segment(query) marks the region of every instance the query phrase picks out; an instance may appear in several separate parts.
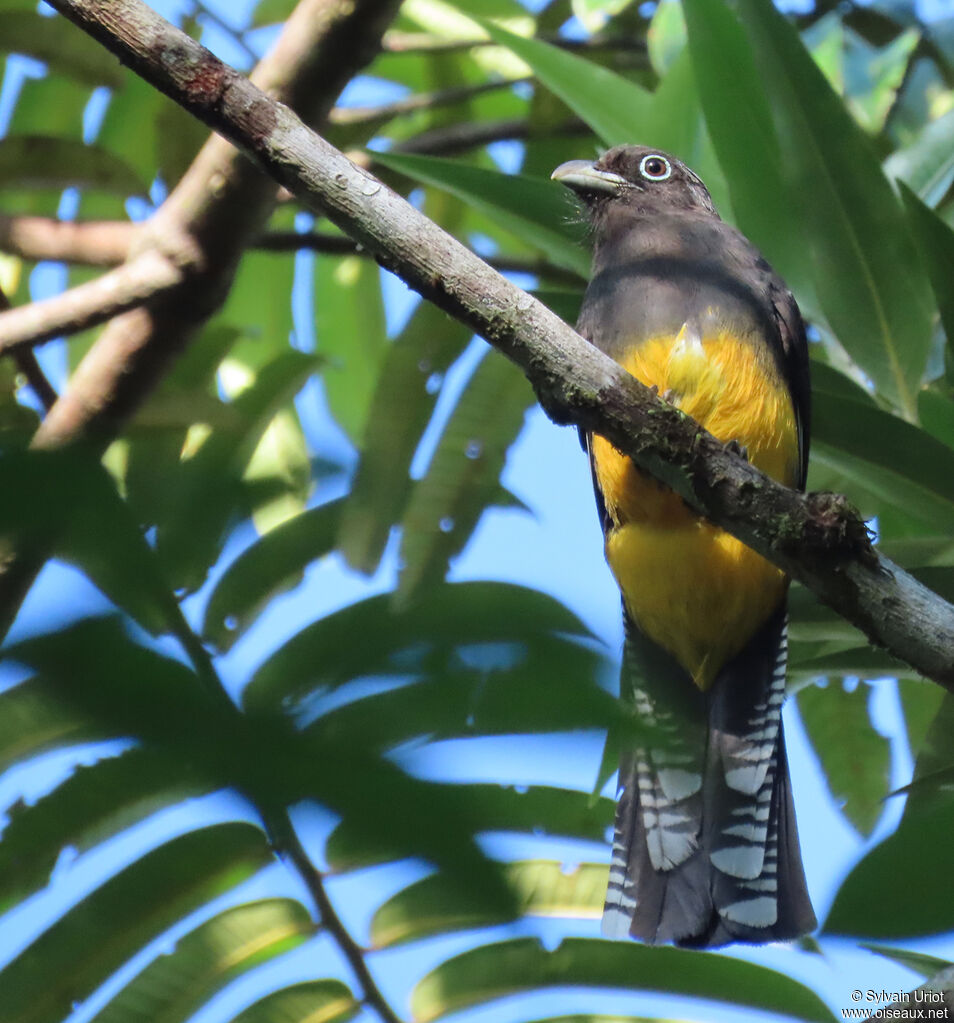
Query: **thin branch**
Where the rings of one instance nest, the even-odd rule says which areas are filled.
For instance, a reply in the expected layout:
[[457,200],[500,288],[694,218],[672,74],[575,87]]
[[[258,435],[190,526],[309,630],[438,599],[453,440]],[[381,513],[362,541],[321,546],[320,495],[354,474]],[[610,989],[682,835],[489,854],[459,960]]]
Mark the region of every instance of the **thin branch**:
[[[395,145],[394,152],[429,155],[441,155],[456,154],[501,141],[522,140],[592,134],[589,126],[579,119],[571,119],[561,124],[540,128],[524,117],[497,121],[464,123],[443,126],[420,133]],[[373,164],[373,151],[370,155]]]
[[93,280],[79,285],[55,296],[0,313],[0,355],[26,347],[31,347],[64,335],[72,334],[107,322],[119,314],[138,307],[179,285],[184,277],[181,265],[156,250],[147,250],[136,258]]
[[[28,260],[48,260],[77,265],[112,267],[122,263],[139,230],[139,225],[121,221],[62,222],[47,216],[0,216],[0,249]],[[370,255],[349,237],[325,232],[265,231],[251,243],[255,250],[280,253],[308,250],[327,255]],[[495,256],[487,259],[489,265],[502,272],[524,273],[542,277],[554,282],[576,285],[580,283],[579,275],[540,258],[509,256]],[[16,343],[28,346],[40,343],[40,339],[26,336],[18,329]],[[59,334],[68,335],[74,317],[62,315]],[[73,288],[51,301],[73,302]],[[6,334],[5,322],[0,316],[0,349]]]
[[33,261],[51,260],[83,265],[109,267],[124,262],[139,226],[125,221],[102,221],[68,222],[49,217],[0,214],[0,250]]
[[[423,32],[388,31],[384,36],[382,47],[387,53],[413,55],[419,54],[448,53],[499,45],[489,38],[449,39]],[[570,39],[557,35],[539,36],[544,41],[559,48],[573,52],[602,51],[618,51],[646,56],[647,48],[644,40],[631,36],[594,36],[584,39]]]
[[387,104],[369,107],[335,107],[329,115],[329,123],[337,127],[346,126],[350,127],[371,124],[423,111],[428,111],[465,102],[485,93],[510,88],[515,85],[532,81],[529,77],[493,79],[472,85],[412,94]]
[[13,357],[17,366],[46,412],[54,405],[58,397],[57,392],[43,371],[32,349],[22,349],[14,352]]
[[323,875],[315,868],[301,842],[287,809],[279,813],[266,815],[263,819],[276,849],[291,862],[304,882],[316,905],[322,923],[334,939],[350,965],[363,991],[365,1004],[375,1010],[385,1023],[402,1023],[401,1019],[393,1010],[371,974],[362,949],[354,940],[336,912],[325,887]]
[[[22,349],[13,353],[13,357],[18,369],[24,376],[45,410],[48,411],[57,398],[56,392],[43,372],[32,350]],[[5,292],[0,288],[0,313],[10,310],[11,305]]]
[[[276,808],[265,805],[251,794],[245,793],[260,814],[272,848],[290,863],[307,888],[315,904],[321,923],[333,938],[350,965],[362,990],[364,1004],[375,1011],[384,1023],[402,1023],[375,980],[366,962],[363,949],[355,941],[336,912],[325,888],[323,875],[315,866],[301,842],[287,807]],[[170,625],[193,665],[204,688],[226,715],[237,715],[241,713],[234,705],[208,651],[186,620],[179,606],[170,595],[169,602]]]
[[[49,448],[86,439],[103,450],[162,378],[173,361],[227,297],[241,253],[262,230],[275,203],[277,187],[223,138],[212,136],[154,217],[141,227],[136,251],[191,252],[193,258],[182,263],[185,280],[153,301],[115,317],[84,358],[32,440],[34,448]],[[396,11],[398,0],[300,0],[272,49],[245,80],[299,111],[308,121],[323,122],[344,85],[379,51],[380,38]],[[131,8],[105,0],[90,0],[85,9],[121,35],[161,52],[167,35],[184,35],[161,19],[149,23],[149,8]],[[6,632],[42,564],[41,554],[10,551],[0,544],[0,636]],[[208,79],[201,64],[180,67],[192,95],[212,99],[221,83],[214,70]]]
[[202,0],[193,0],[193,10],[195,15],[199,15],[228,35],[244,53],[249,62],[253,64],[259,59],[259,55],[246,42],[241,32],[229,24]]
[[[505,280],[461,244],[307,128],[290,110],[272,101],[182,33],[173,30],[139,0],[52,0],[53,6],[106,45],[141,76],[241,147],[279,182],[313,208],[320,210],[423,296],[473,328],[525,370],[550,418],[598,432],[697,510],[800,581],[877,643],[954,692],[954,608],[873,550],[863,521],[844,499],[830,494],[800,494],[770,480],[588,343],[540,303]],[[117,30],[116,22],[138,25],[134,32]],[[196,91],[196,76],[210,87]]]
[[[265,251],[285,252],[306,249],[320,254],[337,255],[362,255],[370,258],[371,254],[349,237],[323,232],[272,231],[264,233],[256,242],[256,248]],[[582,283],[579,275],[540,258],[524,258],[516,256],[493,256],[486,259],[487,264],[502,273],[521,273],[542,277],[554,282],[578,286]]]
[[[137,250],[177,248],[192,252],[192,260],[183,264],[184,280],[159,299],[114,319],[81,363],[61,397],[42,424],[33,442],[36,447],[54,447],[84,438],[104,448],[167,371],[171,363],[226,299],[242,252],[261,231],[274,205],[276,187],[222,138],[210,138],[174,190],[150,221],[141,227]],[[377,51],[380,39],[397,6],[397,0],[300,0],[271,51],[245,80],[302,112],[307,121],[323,121],[343,87]],[[140,12],[103,0],[90,0],[85,9],[101,16],[111,30],[160,52],[164,33],[180,31],[164,22],[153,26],[161,35],[152,37]],[[211,98],[221,83],[214,76],[206,79],[201,66],[181,67],[193,96]]]

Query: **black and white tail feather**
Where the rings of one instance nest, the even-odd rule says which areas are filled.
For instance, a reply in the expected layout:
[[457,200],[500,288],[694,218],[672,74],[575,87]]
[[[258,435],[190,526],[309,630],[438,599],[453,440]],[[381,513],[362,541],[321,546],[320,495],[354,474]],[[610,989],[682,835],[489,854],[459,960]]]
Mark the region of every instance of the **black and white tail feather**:
[[622,681],[623,694],[653,737],[652,744],[625,751],[621,758],[617,814],[603,929],[608,938],[631,936],[647,942],[709,947],[737,941],[760,942],[791,940],[816,926],[803,874],[781,722],[787,652],[787,617],[783,606],[774,613],[743,651],[723,668],[706,694],[700,691],[672,657],[644,637],[627,616]]

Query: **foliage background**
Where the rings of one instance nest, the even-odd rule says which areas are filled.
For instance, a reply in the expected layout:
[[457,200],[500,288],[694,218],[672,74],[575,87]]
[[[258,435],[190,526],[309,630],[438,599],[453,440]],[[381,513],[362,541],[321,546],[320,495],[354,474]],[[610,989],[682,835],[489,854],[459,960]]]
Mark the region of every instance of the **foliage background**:
[[[0,844],[0,1018],[11,1021],[376,1019],[341,951],[354,941],[400,1018],[617,1020],[637,1016],[830,1018],[858,987],[897,990],[938,971],[952,954],[950,699],[878,652],[799,589],[793,592],[792,699],[786,711],[805,855],[822,931],[800,948],[731,949],[728,957],[600,942],[598,926],[613,788],[601,766],[604,730],[615,722],[618,598],[603,564],[586,468],[572,432],[546,424],[519,372],[287,203],[243,260],[228,300],[97,465],[79,454],[40,457],[22,450],[39,417],[37,398],[9,360],[0,363],[5,494],[0,528],[28,544],[42,524],[56,532],[58,558],[41,574],[9,636],[0,705],[0,792],[8,809]],[[813,330],[815,408],[811,487],[845,491],[871,519],[886,552],[946,595],[954,591],[954,396],[949,372],[954,158],[954,15],[899,2],[776,13],[761,0],[634,4],[582,0],[524,7],[515,0],[405,0],[384,53],[346,89],[328,135],[571,320],[589,267],[572,204],[546,177],[557,163],[632,139],[671,149],[704,176],[722,212],[755,240],[792,285]],[[10,52],[0,102],[0,214],[85,220],[147,218],[189,164],[205,133],[78,32],[31,3],[0,0],[0,47]],[[293,3],[264,0],[251,6],[155,4],[239,67],[266,48]],[[91,267],[34,261],[16,252],[2,261],[4,291],[16,306],[92,277]],[[344,929],[319,926],[302,872],[272,856],[276,811],[286,804]],[[94,332],[40,350],[41,365],[59,390],[94,339]],[[505,869],[512,902],[470,836]],[[244,713],[215,698],[217,675]]]

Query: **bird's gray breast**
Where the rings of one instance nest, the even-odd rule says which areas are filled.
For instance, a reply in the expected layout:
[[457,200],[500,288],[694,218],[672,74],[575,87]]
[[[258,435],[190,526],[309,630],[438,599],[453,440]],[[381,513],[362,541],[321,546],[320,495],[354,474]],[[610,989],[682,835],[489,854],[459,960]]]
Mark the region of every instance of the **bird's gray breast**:
[[636,342],[676,334],[685,323],[708,323],[729,327],[736,336],[765,342],[777,333],[769,291],[770,269],[754,248],[736,231],[715,217],[689,218],[684,216],[622,222],[604,231],[594,257],[594,275],[586,293],[578,325],[580,332],[608,354],[617,357]]

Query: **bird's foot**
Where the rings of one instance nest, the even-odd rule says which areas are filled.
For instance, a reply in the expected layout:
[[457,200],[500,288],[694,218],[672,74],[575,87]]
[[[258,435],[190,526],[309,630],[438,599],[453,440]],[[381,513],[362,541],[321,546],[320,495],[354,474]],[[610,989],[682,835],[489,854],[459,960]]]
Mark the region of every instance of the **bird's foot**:
[[746,446],[740,444],[736,439],[731,439],[725,446],[726,451],[732,454],[737,455],[747,461],[749,460],[748,450]]

